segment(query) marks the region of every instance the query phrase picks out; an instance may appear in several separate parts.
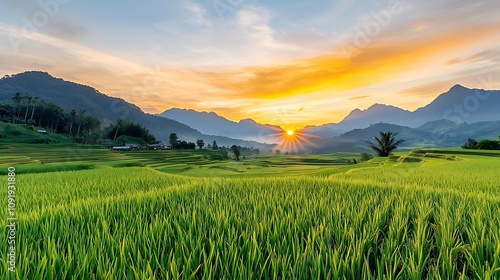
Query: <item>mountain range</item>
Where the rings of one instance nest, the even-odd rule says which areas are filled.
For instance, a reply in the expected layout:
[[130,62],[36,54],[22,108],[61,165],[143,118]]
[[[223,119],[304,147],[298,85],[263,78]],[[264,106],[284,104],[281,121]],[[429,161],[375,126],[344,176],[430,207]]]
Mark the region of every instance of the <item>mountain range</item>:
[[[459,146],[469,138],[497,138],[500,133],[500,116],[498,108],[500,104],[500,90],[470,89],[457,84],[448,91],[440,95],[429,104],[414,111],[410,111],[384,104],[375,104],[365,110],[355,109],[339,123],[331,123],[318,126],[309,126],[300,131],[313,144],[308,147],[311,151],[326,152],[349,150],[362,150],[367,148],[361,140],[369,140],[380,131],[391,131],[398,132],[400,137],[407,140],[406,147],[425,146]],[[238,145],[257,148],[272,149],[272,145],[262,143],[272,143],[276,141],[275,135],[283,131],[279,126],[258,123],[251,119],[244,119],[237,122],[229,120],[213,112],[200,112],[190,109],[172,108],[158,115],[144,113],[140,108],[119,98],[108,96],[91,87],[56,78],[44,72],[33,71],[3,77],[0,81],[0,102],[10,102],[16,92],[27,93],[68,109],[84,109],[89,113],[101,117],[106,124],[122,117],[143,124],[159,139],[167,141],[170,133],[177,133],[181,140],[192,141],[203,138],[207,144],[215,140],[220,145]]]
[[[439,123],[443,130],[458,129],[460,124],[469,124],[479,122],[488,122],[500,120],[500,115],[497,110],[500,103],[500,91],[496,90],[469,89],[460,85],[455,85],[448,91],[440,95],[431,103],[412,112],[393,106],[381,104],[375,104],[365,110],[355,109],[340,122],[306,127],[301,131],[306,134],[322,137],[336,137],[340,136],[344,138],[353,139],[351,131],[362,129],[372,131],[371,125],[383,123],[395,125],[402,128],[398,130],[404,131],[403,127],[415,131],[436,133],[427,129]],[[259,124],[250,119],[241,120],[236,122],[227,119],[213,112],[200,112],[190,109],[171,108],[160,115],[186,124],[204,133],[267,142],[280,128],[276,126]],[[421,134],[422,141],[429,139],[429,135]],[[481,136],[481,133],[471,134]]]
[[235,122],[227,119],[213,112],[200,112],[190,109],[186,109],[172,108],[158,115],[160,116],[172,119],[183,123],[204,133],[211,135],[223,135],[229,137],[271,143],[276,139],[275,134],[276,134],[283,130],[277,126],[260,124],[251,119],[245,119]]
[[28,93],[32,96],[38,97],[42,100],[54,103],[68,110],[74,109],[76,110],[83,109],[89,114],[97,115],[103,120],[105,124],[115,121],[119,118],[126,119],[143,124],[158,139],[168,142],[170,133],[177,133],[179,139],[194,142],[198,139],[202,139],[208,144],[215,140],[220,146],[224,145],[229,146],[234,144],[244,146],[257,148],[263,146],[268,149],[269,145],[264,145],[255,141],[246,141],[219,135],[208,135],[190,127],[183,123],[170,119],[146,113],[134,104],[129,103],[122,99],[108,96],[89,86],[79,84],[54,77],[45,72],[33,71],[12,75],[7,75],[0,79],[0,102],[11,102],[13,97],[16,92],[20,92],[21,94]]
[[485,121],[496,121],[500,120],[499,108],[500,102],[500,90],[469,89],[460,85],[455,85],[448,91],[440,95],[429,104],[412,112],[397,107],[381,104],[375,104],[365,110],[355,109],[339,123],[334,123],[317,126],[310,126],[305,128],[304,132],[320,136],[330,137],[337,136],[354,129],[366,128],[375,123],[389,123],[412,128],[417,128],[429,122],[446,119],[452,121],[457,124],[464,123],[471,123]]
[[[407,140],[404,146],[411,147],[434,147],[438,146],[449,147],[460,146],[469,138],[497,138],[500,133],[500,115],[497,110],[500,103],[500,91],[496,90],[469,89],[460,85],[455,85],[448,91],[440,95],[429,104],[414,111],[405,110],[394,106],[379,104],[375,104],[365,110],[355,109],[340,122],[316,126],[305,127],[301,132],[313,145],[309,148],[318,151],[346,151],[355,149],[362,150],[365,146],[361,140],[369,140],[380,131],[389,131],[398,132],[400,137]],[[205,133],[250,139],[265,141],[280,128],[276,126],[259,124],[252,120],[231,121],[213,112],[198,112],[191,109],[184,109],[172,108],[159,115],[182,122]]]

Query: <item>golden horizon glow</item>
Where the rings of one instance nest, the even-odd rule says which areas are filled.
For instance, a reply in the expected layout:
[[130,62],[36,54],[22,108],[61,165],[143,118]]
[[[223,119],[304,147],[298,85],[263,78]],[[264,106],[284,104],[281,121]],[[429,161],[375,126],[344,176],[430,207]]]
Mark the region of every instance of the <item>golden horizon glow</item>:
[[[249,117],[259,123],[277,125],[296,134],[300,127],[339,122],[355,109],[363,110],[378,102],[412,111],[426,105],[457,83],[470,88],[494,90],[500,87],[499,80],[494,78],[500,75],[500,20],[498,13],[500,1],[449,1],[421,4],[406,0],[400,13],[392,15],[391,20],[374,35],[359,37],[359,33],[375,22],[371,15],[385,7],[376,1],[342,3],[358,7],[340,20],[329,13],[340,5],[324,0],[325,13],[306,7],[300,9],[301,13],[291,12],[296,5],[287,5],[243,2],[224,22],[219,19],[208,1],[188,1],[141,2],[129,1],[121,5],[133,13],[139,9],[147,16],[133,18],[143,24],[136,25],[137,36],[131,36],[128,17],[103,17],[103,22],[93,20],[94,3],[88,1],[61,6],[61,18],[74,19],[73,23],[51,18],[47,28],[29,32],[17,19],[33,12],[30,5],[15,1],[0,10],[0,35],[8,39],[0,48],[1,71],[3,75],[35,70],[48,72],[55,77],[90,86],[109,96],[121,98],[139,107],[146,113],[157,114],[172,108],[184,108],[212,112],[236,122]],[[115,4],[99,5],[103,12],[115,13]],[[167,6],[173,14],[156,13]],[[284,24],[297,21],[302,24]]]
[[275,144],[274,150],[279,150],[284,153],[292,154],[300,152],[301,150],[305,150],[304,145],[306,144],[309,146],[314,146],[316,145],[307,139],[310,138],[321,138],[314,135],[307,134],[302,131],[298,131],[282,129],[276,129],[276,133],[275,133],[270,136],[275,137],[276,146]]
[[[184,70],[171,75],[176,81],[189,82],[207,86],[202,90],[208,94],[220,95],[223,99],[210,99],[204,98],[200,101],[192,100],[191,95],[181,95],[183,107],[201,111],[207,108],[227,118],[235,121],[246,118],[251,118],[260,123],[278,125],[284,127],[291,125],[299,127],[339,122],[351,111],[357,108],[364,109],[383,100],[392,100],[388,104],[409,110],[413,110],[426,105],[439,95],[458,83],[468,87],[477,87],[491,89],[500,84],[495,83],[484,85],[477,79],[478,73],[464,76],[461,64],[449,64],[449,57],[459,57],[462,52],[470,53],[470,44],[484,41],[486,46],[491,37],[500,27],[500,23],[493,23],[479,27],[475,26],[458,30],[450,30],[446,33],[436,32],[418,40],[401,38],[397,41],[384,41],[368,48],[363,48],[347,57],[339,53],[331,53],[308,58],[264,65],[238,68],[232,70],[210,71],[198,71]],[[428,91],[427,95],[411,94],[411,89],[422,84],[412,80],[414,76],[428,75],[433,77],[439,73],[449,71],[450,66],[463,75],[455,78],[448,78],[447,82],[439,81],[425,82]],[[140,107],[157,108],[158,98],[146,103],[138,100]],[[435,57],[440,57],[444,61],[436,63]],[[374,86],[382,88],[374,91],[369,88]],[[462,40],[465,32],[470,40]],[[171,109],[165,107],[156,111]]]

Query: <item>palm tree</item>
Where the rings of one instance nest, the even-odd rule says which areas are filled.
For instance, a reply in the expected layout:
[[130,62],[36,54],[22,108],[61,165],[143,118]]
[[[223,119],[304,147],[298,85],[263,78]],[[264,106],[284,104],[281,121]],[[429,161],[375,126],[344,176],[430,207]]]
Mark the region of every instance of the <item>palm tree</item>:
[[27,119],[29,108],[31,104],[32,97],[27,93],[26,93],[24,97],[24,99],[26,99],[28,101],[25,113],[24,123],[28,122],[27,121]]
[[86,111],[84,109],[80,109],[78,113],[79,119],[79,123],[78,127],[77,136],[81,135],[80,134],[80,131],[82,123],[83,123],[84,119],[83,117]]
[[46,109],[47,105],[45,101],[45,100],[42,99],[39,104],[39,108],[38,112],[39,116],[37,124],[37,126],[42,126],[42,116],[43,118],[45,113],[46,115]]
[[116,123],[116,127],[113,139],[113,141],[115,141],[118,135],[119,129],[123,127],[124,126],[124,122],[123,119],[119,118],[118,119]]
[[60,121],[64,119],[64,113],[61,108],[56,105],[57,104],[50,103],[47,105],[46,112],[46,117],[48,118],[47,122],[48,126],[50,123],[50,128],[52,132],[57,133],[59,124],[60,124]]
[[73,108],[70,113],[71,117],[71,121],[69,130],[69,134],[72,135],[73,135],[72,131],[73,125],[75,118],[75,117],[77,113]]
[[391,152],[397,148],[401,143],[405,142],[405,140],[399,139],[401,140],[396,140],[395,136],[399,133],[394,133],[390,131],[389,132],[385,132],[379,131],[380,137],[381,138],[374,137],[375,143],[373,142],[367,141],[367,142],[371,149],[372,149],[377,152],[380,156],[385,157],[389,156]]
[[[15,96],[12,98],[14,103],[14,107],[13,122],[14,124],[16,117],[16,110],[19,106],[21,102],[22,98],[19,92],[16,92]],[[19,111],[20,113],[20,109],[19,107]]]
[[36,104],[37,104],[39,98],[38,97],[34,97],[33,101],[32,105],[33,103],[33,106],[30,119],[30,123],[34,122],[33,121],[34,113]]

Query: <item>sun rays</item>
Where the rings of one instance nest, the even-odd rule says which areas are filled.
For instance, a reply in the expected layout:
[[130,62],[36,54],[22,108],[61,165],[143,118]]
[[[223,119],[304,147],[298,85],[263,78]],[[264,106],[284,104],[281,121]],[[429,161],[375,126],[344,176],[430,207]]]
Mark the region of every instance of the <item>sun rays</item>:
[[302,152],[300,151],[305,151],[305,145],[310,146],[317,146],[308,139],[318,136],[307,134],[299,130],[289,129],[281,129],[277,128],[275,133],[271,135],[276,140],[274,140],[276,144],[274,149],[279,150],[284,153],[288,153],[292,154]]

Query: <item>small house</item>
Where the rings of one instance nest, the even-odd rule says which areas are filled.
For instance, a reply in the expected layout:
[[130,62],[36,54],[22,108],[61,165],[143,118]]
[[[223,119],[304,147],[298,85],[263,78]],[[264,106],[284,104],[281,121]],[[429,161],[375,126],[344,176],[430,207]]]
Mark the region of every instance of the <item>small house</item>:
[[142,147],[141,145],[130,143],[125,143],[124,147],[125,146],[127,146],[131,147],[132,151],[133,150],[141,149]]
[[126,146],[127,145],[123,146],[114,146],[113,145],[112,150],[117,151],[128,151],[132,150],[132,147],[130,146]]
[[167,147],[164,142],[160,142],[156,144],[150,144],[149,147],[150,149],[157,150],[166,150],[167,148]]

